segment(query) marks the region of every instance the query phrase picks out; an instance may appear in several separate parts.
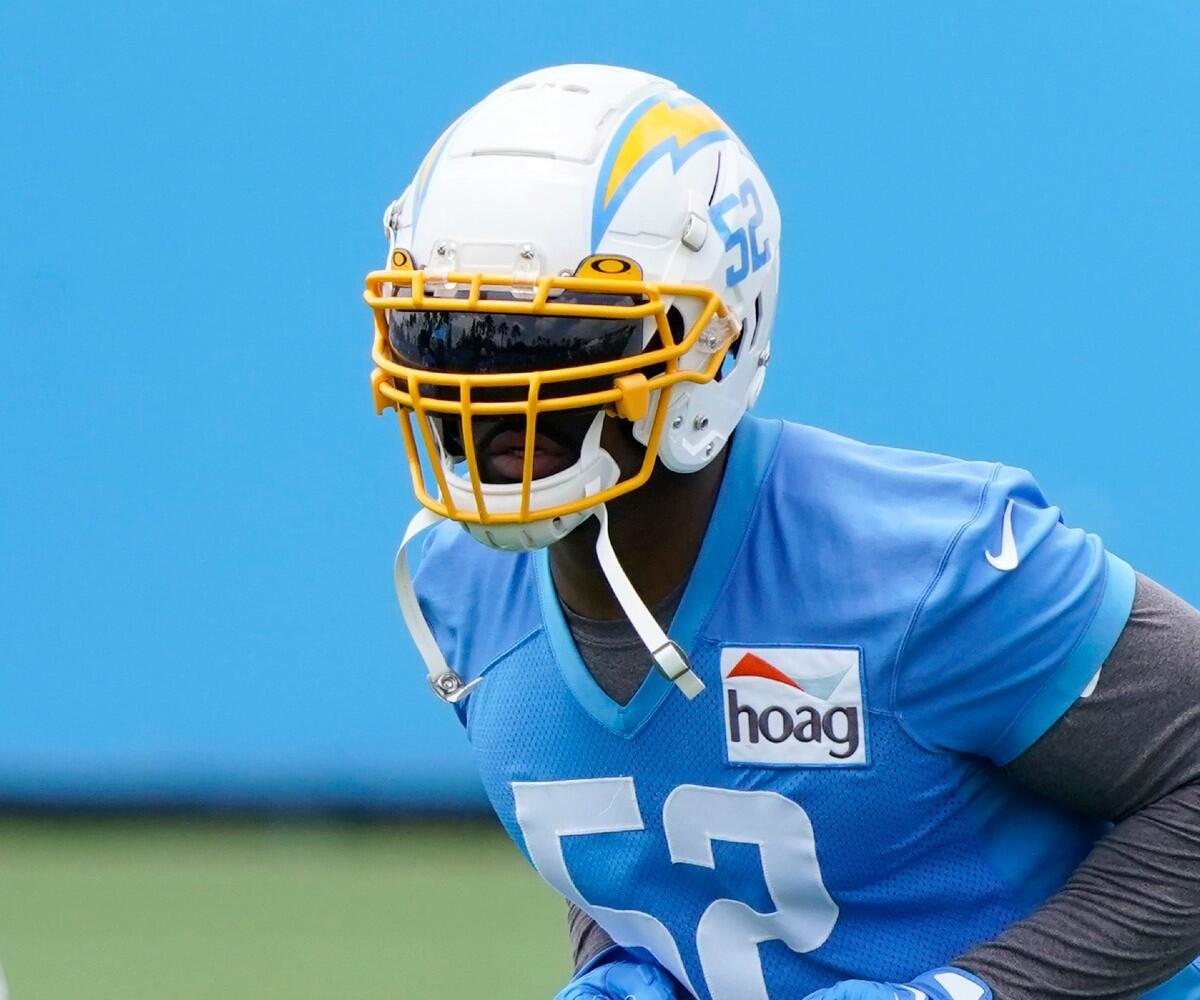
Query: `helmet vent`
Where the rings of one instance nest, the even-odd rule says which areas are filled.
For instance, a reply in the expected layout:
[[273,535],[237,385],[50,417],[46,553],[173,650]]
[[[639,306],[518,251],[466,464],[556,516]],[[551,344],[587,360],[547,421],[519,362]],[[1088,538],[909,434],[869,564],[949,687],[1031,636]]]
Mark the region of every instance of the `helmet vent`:
[[713,204],[718,187],[721,169],[721,154],[718,149],[717,157],[717,161],[713,184],[708,201],[709,208]]
[[750,342],[749,346],[752,347],[757,340],[762,320],[762,310],[763,308],[761,291],[756,297],[754,303],[754,327],[751,333]]

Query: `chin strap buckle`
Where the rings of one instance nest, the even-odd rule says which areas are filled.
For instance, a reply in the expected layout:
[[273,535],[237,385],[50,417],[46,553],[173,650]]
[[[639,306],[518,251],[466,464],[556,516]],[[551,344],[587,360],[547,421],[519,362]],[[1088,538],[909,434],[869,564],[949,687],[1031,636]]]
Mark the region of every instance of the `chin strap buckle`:
[[682,648],[672,640],[668,639],[666,643],[653,650],[652,655],[657,667],[664,676],[678,687],[681,692],[691,701],[705,690],[705,685],[691,668],[690,661]]
[[435,677],[429,677],[429,682],[434,692],[442,701],[453,705],[464,699],[483,678],[478,678],[466,684],[459,675],[452,670],[447,670]]

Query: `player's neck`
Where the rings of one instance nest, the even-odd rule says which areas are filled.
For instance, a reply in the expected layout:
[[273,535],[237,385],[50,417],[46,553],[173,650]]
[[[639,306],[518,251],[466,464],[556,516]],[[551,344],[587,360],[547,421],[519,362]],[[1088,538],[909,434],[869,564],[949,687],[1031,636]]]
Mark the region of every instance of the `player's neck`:
[[[609,503],[609,531],[615,552],[641,599],[651,607],[674,593],[690,574],[700,548],[717,498],[728,454],[727,447],[717,459],[701,471],[688,475],[674,474],[659,465],[645,486]],[[598,523],[592,518],[550,549],[550,565],[558,595],[575,613],[600,620],[621,618],[623,614],[602,573],[595,552]]]

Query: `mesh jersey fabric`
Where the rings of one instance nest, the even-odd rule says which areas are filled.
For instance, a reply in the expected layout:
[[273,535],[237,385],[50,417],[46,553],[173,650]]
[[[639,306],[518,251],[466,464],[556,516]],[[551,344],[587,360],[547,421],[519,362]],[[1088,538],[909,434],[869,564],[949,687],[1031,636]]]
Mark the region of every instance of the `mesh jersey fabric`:
[[[691,704],[653,672],[626,706],[615,703],[591,678],[573,646],[550,577],[546,553],[500,553],[478,545],[454,525],[433,531],[416,582],[422,606],[450,663],[467,678],[483,677],[461,711],[492,804],[513,839],[544,877],[589,912],[619,943],[646,949],[704,999],[798,996],[846,977],[902,981],[944,962],[1026,914],[1061,886],[1104,829],[1018,791],[995,768],[1031,745],[1075,701],[1115,642],[1132,604],[1133,573],[1092,535],[1066,527],[1026,473],[1001,466],[868,446],[804,426],[748,419],[739,427],[709,530],[670,629],[708,688]],[[805,765],[732,760],[723,656],[734,647],[762,652],[836,650],[856,658],[861,689],[862,758]],[[1000,569],[986,556],[1007,547],[1009,531],[1020,557],[1017,568]],[[613,798],[589,820],[597,791]]]

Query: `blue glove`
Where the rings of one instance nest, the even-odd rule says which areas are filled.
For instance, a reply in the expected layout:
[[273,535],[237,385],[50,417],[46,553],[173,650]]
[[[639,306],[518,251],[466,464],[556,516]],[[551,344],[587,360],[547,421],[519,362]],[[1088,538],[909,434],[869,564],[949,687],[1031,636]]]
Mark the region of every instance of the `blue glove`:
[[993,994],[989,987],[973,975],[960,969],[946,967],[929,972],[906,984],[901,985],[860,981],[845,981],[810,994],[805,1000],[992,1000]]
[[577,974],[565,988],[557,994],[554,1000],[638,1000],[676,1000],[673,979],[654,963],[635,960],[622,949],[614,949],[611,959],[592,966]]

